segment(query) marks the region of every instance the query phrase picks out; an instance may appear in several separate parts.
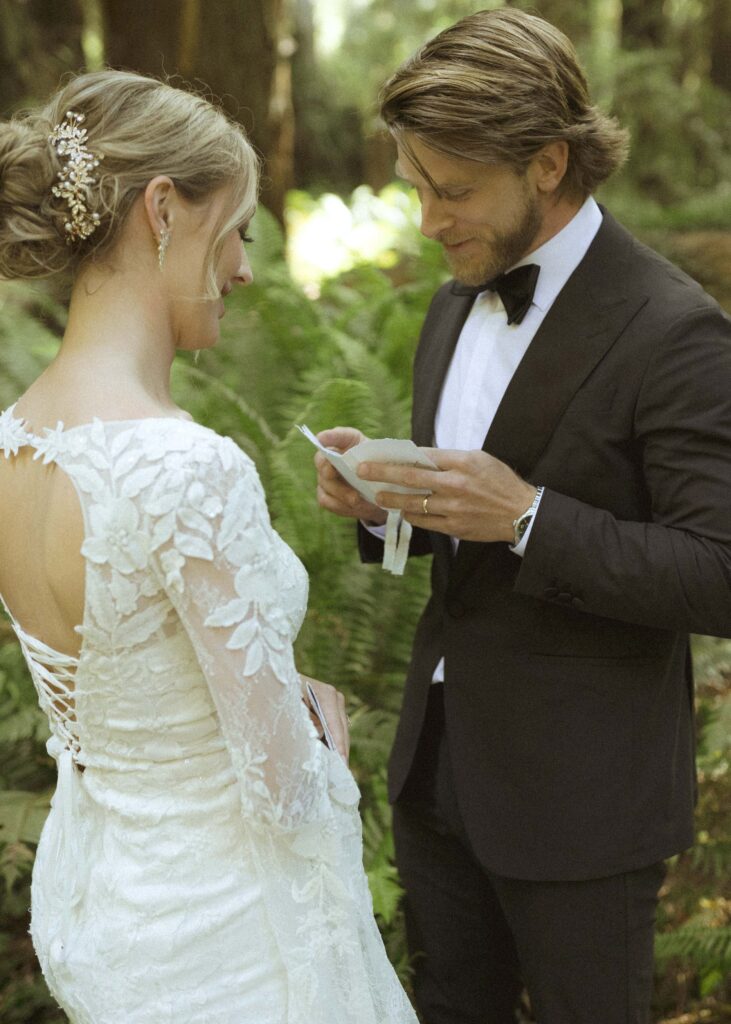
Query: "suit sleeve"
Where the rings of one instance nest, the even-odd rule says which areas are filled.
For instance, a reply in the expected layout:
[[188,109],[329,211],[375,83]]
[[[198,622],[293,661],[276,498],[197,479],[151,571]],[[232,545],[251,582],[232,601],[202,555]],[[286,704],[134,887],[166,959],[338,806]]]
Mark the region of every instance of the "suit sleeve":
[[634,440],[641,454],[643,477],[651,502],[651,522],[620,521],[607,511],[546,488],[516,583],[517,592],[574,607],[584,612],[657,628],[731,637],[731,323],[717,310],[701,309],[688,314],[672,328],[647,368],[636,406]]

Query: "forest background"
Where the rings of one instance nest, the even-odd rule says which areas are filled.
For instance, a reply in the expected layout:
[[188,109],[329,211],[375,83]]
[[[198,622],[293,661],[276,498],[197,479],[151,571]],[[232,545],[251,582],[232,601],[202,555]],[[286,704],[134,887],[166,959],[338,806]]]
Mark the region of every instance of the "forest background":
[[[311,454],[292,424],[305,421],[315,430],[338,423],[352,423],[375,436],[403,436],[408,432],[410,362],[429,297],[447,275],[438,249],[418,234],[418,203],[393,177],[393,146],[376,121],[375,98],[382,80],[423,41],[459,17],[495,4],[454,0],[88,0],[0,0],[0,116],[47,97],[66,73],[108,65],[170,76],[216,98],[246,126],[264,159],[263,201],[253,227],[254,285],[231,298],[220,345],[195,363],[182,356],[174,367],[175,398],[199,420],[235,438],[255,459],[267,491],[274,524],[303,559],[311,575],[311,607],[297,647],[299,667],[346,690],[353,723],[353,767],[362,787],[367,868],[375,907],[390,953],[407,985],[409,975],[385,794],[385,761],[394,729],[413,626],[426,595],[428,566],[419,559],[399,581],[358,563],[352,527],[317,510]],[[626,167],[598,196],[628,227],[686,269],[731,312],[731,3],[727,0],[542,0],[515,4],[552,20],[575,41],[597,99],[632,131],[632,154]],[[672,861],[658,920],[655,1020],[675,1024],[731,1022],[731,642],[695,637],[700,787],[696,846]],[[7,622],[0,620],[0,1020],[5,1024],[61,1024],[65,1019],[46,992],[27,934],[30,874],[35,846],[53,790],[53,767],[44,749],[47,728]],[[49,288],[0,284],[0,409],[11,403],[52,357],[65,323],[65,305]]]

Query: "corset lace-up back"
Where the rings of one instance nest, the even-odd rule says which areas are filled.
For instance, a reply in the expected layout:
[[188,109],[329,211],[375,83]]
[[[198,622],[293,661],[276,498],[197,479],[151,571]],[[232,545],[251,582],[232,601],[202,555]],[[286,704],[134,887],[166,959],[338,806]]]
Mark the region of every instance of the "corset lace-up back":
[[57,736],[64,748],[69,750],[75,763],[82,764],[80,739],[78,735],[74,700],[75,676],[78,666],[78,659],[57,651],[24,631],[17,623],[12,623],[21,646],[39,697],[39,704],[48,717],[52,732]]

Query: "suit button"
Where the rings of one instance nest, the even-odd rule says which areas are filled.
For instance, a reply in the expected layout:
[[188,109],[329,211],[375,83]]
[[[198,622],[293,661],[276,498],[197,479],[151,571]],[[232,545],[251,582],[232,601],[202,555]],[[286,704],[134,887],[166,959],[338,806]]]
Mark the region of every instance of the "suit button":
[[571,603],[574,608],[581,610],[585,608],[585,601],[578,597],[573,597]]
[[552,586],[548,587],[544,590],[544,597],[548,599],[556,598],[559,592],[557,587]]
[[557,594],[557,600],[565,604],[572,603],[573,599],[573,596],[570,592],[564,591]]
[[460,600],[452,600],[447,605],[448,614],[453,618],[457,618],[458,619],[464,617],[467,611],[465,606]]

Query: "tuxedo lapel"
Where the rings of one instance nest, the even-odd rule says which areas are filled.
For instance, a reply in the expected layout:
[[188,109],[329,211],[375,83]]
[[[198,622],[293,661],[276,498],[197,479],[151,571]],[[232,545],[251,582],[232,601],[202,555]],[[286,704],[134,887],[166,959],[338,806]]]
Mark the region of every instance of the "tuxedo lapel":
[[[434,303],[425,322],[414,373],[412,436],[416,444],[425,447],[432,447],[434,443],[435,418],[443,385],[460,333],[474,301],[473,297],[451,295],[451,285],[446,285],[442,288],[447,294],[446,300]],[[430,532],[433,554],[445,567],[445,576],[453,560],[453,551],[451,539],[442,533]]]
[[[632,238],[606,213],[604,222],[586,255],[560,293],[532,341],[507,388],[485,439],[483,449],[528,478],[573,396],[637,311],[646,302],[646,296],[635,293],[630,298],[626,265]],[[477,558],[485,556],[486,544],[461,542],[454,571],[461,578]]]
[[414,374],[413,403],[413,438],[416,444],[426,447],[432,447],[434,443],[435,418],[443,385],[460,333],[474,301],[474,297],[452,295],[449,284],[442,287],[448,296],[439,304],[435,304],[429,313],[422,332],[422,340]]

